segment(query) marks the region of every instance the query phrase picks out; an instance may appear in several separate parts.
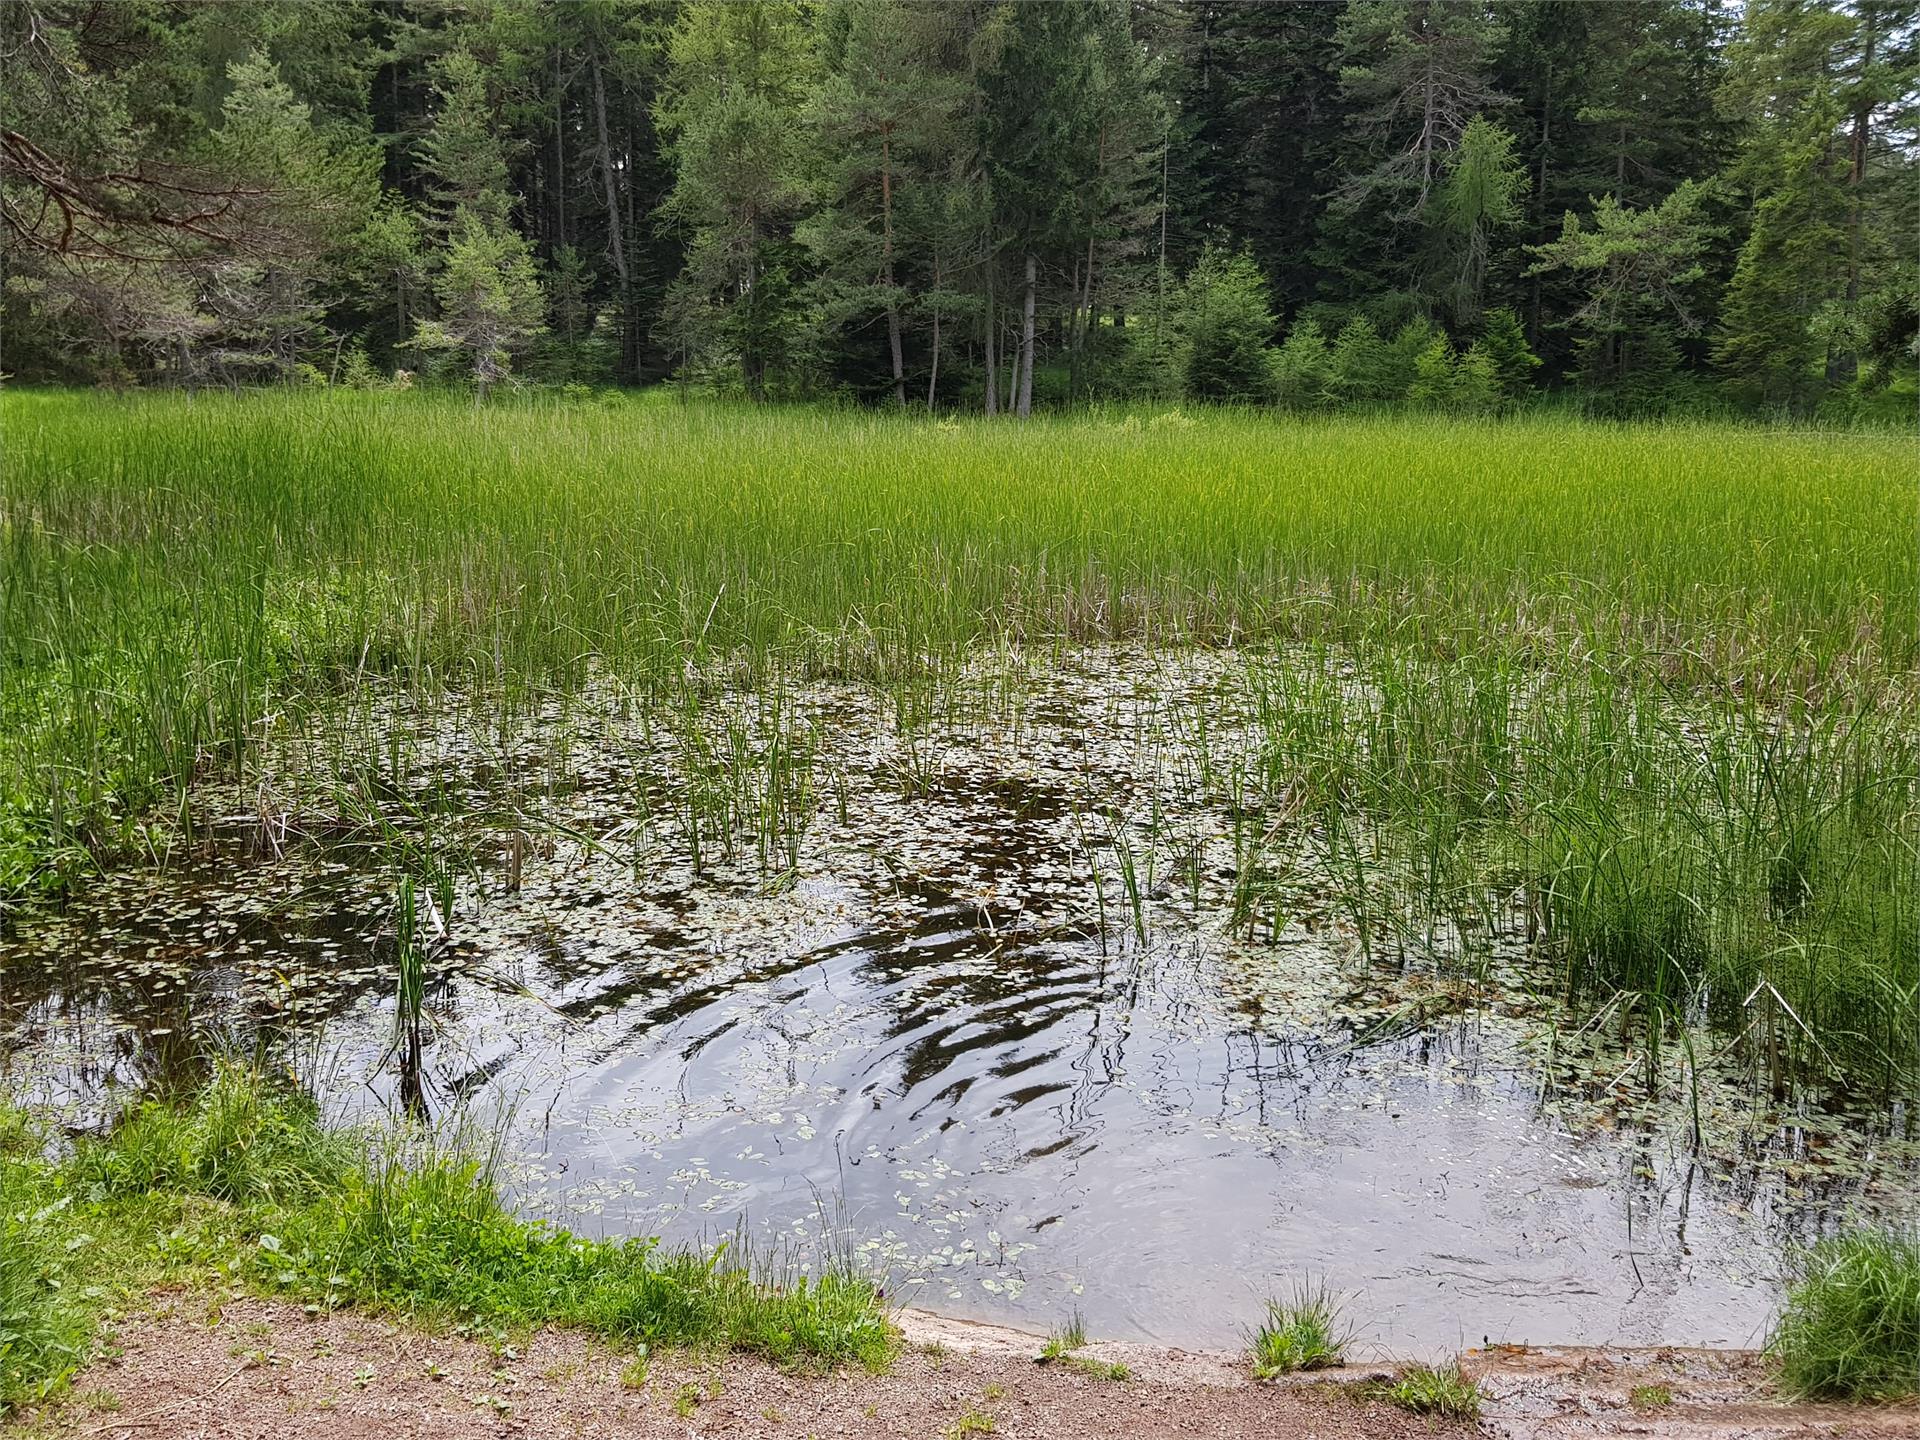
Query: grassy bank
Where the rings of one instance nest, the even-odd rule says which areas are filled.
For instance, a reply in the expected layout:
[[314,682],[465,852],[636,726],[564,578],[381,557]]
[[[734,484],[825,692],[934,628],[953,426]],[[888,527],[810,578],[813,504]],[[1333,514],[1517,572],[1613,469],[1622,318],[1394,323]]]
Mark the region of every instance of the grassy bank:
[[24,1114],[0,1108],[0,1413],[51,1393],[86,1358],[99,1316],[138,1299],[154,1284],[183,1283],[293,1297],[322,1309],[346,1305],[391,1311],[431,1324],[462,1323],[505,1340],[515,1332],[550,1324],[580,1328],[644,1356],[659,1347],[743,1350],[787,1364],[885,1366],[897,1339],[872,1281],[849,1270],[811,1277],[783,1272],[774,1259],[724,1245],[706,1253],[665,1250],[648,1241],[594,1241],[517,1218],[503,1204],[483,1155],[460,1143],[414,1132],[352,1133],[324,1127],[309,1100],[248,1071],[227,1067],[198,1095],[178,1104],[148,1103],[135,1109],[105,1138],[85,1139],[56,1159]]
[[1816,1399],[1889,1400],[1920,1393],[1920,1235],[1914,1232],[1858,1231],[1822,1240],[1799,1257],[1798,1275],[1768,1346],[1780,1362],[1783,1388],[1793,1395]]
[[[1776,1094],[1833,1080],[1883,1096],[1911,1085],[1920,1043],[1920,706],[1913,681],[1919,603],[1909,446],[1896,436],[1671,425],[1396,418],[1296,421],[1232,412],[937,423],[883,416],[679,404],[667,397],[489,407],[413,395],[136,396],[9,393],[0,520],[0,906],[62,887],[99,864],[162,854],[208,779],[280,781],[285,736],[302,736],[301,766],[340,791],[339,810],[405,833],[411,733],[448,713],[504,742],[539,704],[614,682],[646,723],[683,732],[679,840],[692,848],[745,827],[772,869],[820,803],[810,737],[782,730],[783,693],[812,676],[847,676],[886,695],[906,727],[939,728],[962,653],[995,642],[1042,650],[1104,640],[1292,647],[1246,680],[1263,731],[1258,757],[1208,757],[1201,726],[1190,759],[1236,818],[1231,918],[1255,935],[1262,906],[1301,862],[1341,902],[1368,954],[1416,952],[1472,974],[1515,928],[1553,965],[1563,997],[1646,1032],[1649,1084],[1664,1042],[1709,1019]],[[766,736],[701,723],[720,686],[757,697]]]

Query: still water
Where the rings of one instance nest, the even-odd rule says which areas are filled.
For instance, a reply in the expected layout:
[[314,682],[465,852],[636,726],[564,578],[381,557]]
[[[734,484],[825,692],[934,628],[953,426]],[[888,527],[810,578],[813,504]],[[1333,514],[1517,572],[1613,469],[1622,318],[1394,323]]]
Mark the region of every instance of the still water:
[[[1362,961],[1336,914],[1302,903],[1252,943],[1163,873],[1140,884],[1138,919],[1113,875],[1090,901],[1101,858],[1074,797],[1089,786],[1182,799],[1152,726],[1059,703],[953,743],[909,782],[878,759],[890,721],[835,709],[836,756],[792,874],[722,863],[697,876],[632,817],[663,745],[607,720],[569,748],[568,783],[544,792],[562,834],[601,838],[514,851],[510,886],[498,844],[468,882],[435,963],[428,1075],[436,1109],[502,1130],[506,1182],[525,1207],[583,1232],[747,1241],[799,1266],[851,1249],[901,1303],[1044,1330],[1078,1309],[1096,1336],[1234,1346],[1267,1297],[1309,1280],[1344,1292],[1363,1341],[1398,1353],[1494,1342],[1756,1344],[1777,1301],[1784,1248],[1854,1216],[1916,1216],[1911,1116],[1768,1112],[1736,1085],[1707,1084],[1698,1145],[1673,1094],[1646,1097],[1631,1047],[1567,1044],[1568,1023],[1531,995],[1518,946],[1470,991],[1417,964]],[[284,836],[227,816],[163,869],[108,876],[61,914],[26,917],[0,947],[0,1014],[9,1084],[90,1124],[133,1087],[201,1071],[214,1050],[263,1050],[291,1064],[338,1115],[365,1116],[390,1102],[392,888],[370,850],[321,833]],[[497,789],[500,773],[448,748],[442,758],[469,788]],[[1186,795],[1179,811],[1204,830],[1202,801]]]

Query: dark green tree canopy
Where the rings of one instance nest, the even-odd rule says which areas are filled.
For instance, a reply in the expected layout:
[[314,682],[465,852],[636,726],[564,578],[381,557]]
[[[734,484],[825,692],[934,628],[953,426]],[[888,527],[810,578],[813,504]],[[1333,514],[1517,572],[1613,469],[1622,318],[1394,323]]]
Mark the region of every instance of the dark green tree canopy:
[[1258,398],[1294,409],[1409,403],[1482,407],[1557,388],[1610,412],[1703,403],[1799,413],[1888,406],[1914,382],[1907,322],[1920,281],[1920,0],[991,0],[487,0],[229,0],[16,0],[0,9],[0,208],[8,372],[21,378],[147,383],[339,382],[378,383],[404,367],[426,384],[641,383],[668,377],[757,396],[843,394],[865,402],[1016,413],[1110,395]]

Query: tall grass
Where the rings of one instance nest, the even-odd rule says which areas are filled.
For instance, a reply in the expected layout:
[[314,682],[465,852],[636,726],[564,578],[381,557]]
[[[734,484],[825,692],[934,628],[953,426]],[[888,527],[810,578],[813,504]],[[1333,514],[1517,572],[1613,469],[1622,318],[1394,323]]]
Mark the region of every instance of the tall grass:
[[[1265,739],[1258,767],[1215,777],[1235,790],[1233,925],[1275,933],[1303,843],[1370,954],[1474,957],[1522,911],[1531,938],[1561,965],[1560,989],[1646,1022],[1650,1058],[1676,1023],[1706,1015],[1731,1028],[1774,1091],[1842,1071],[1885,1092],[1911,1078],[1920,1030],[1915,647],[1920,601],[1910,454],[1897,436],[1668,425],[1414,418],[1300,421],[1222,412],[1176,428],[1085,417],[1005,424],[638,401],[471,406],[419,396],[141,396],[11,393],[0,398],[0,907],[190,828],[200,780],[258,775],[293,732],[340,785],[342,811],[383,817],[408,794],[408,712],[466,705],[506,742],[545,697],[612,681],[677,746],[678,781],[637,801],[673,819],[697,870],[739,856],[790,874],[816,806],[819,737],[793,719],[782,696],[808,676],[880,685],[897,710],[903,788],[921,787],[958,655],[990,643],[1043,652],[1092,640],[1303,647],[1248,680]],[[1115,829],[1099,847],[1144,941],[1157,857]],[[756,697],[757,712],[710,724],[718,685]],[[510,799],[502,823],[519,855],[524,822]]]
[[1553,966],[1561,996],[1643,1020],[1650,1081],[1663,1043],[1678,1025],[1705,1018],[1731,1031],[1760,1083],[1777,1095],[1835,1076],[1887,1096],[1920,1080],[1920,709],[1906,676],[1864,675],[1829,695],[1762,698],[1736,690],[1678,693],[1607,654],[1566,657],[1545,670],[1522,670],[1496,651],[1437,658],[1396,648],[1304,650],[1247,670],[1261,738],[1259,785],[1293,816],[1281,839],[1311,853],[1368,948],[1399,963],[1432,957],[1474,974],[1497,947],[1524,939]]
[[1799,1272],[1768,1346],[1780,1362],[1782,1385],[1790,1393],[1811,1398],[1886,1400],[1920,1393],[1920,1233],[1859,1230],[1819,1241],[1800,1257]]

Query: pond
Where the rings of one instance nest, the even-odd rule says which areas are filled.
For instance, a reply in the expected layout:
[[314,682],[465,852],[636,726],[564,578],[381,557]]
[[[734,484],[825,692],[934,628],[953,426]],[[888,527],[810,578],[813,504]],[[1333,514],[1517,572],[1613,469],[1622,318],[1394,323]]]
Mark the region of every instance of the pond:
[[[504,741],[480,706],[407,700],[283,738],[252,789],[207,793],[164,864],[109,874],[60,912],[23,917],[0,949],[0,1011],[11,1087],[93,1124],[130,1087],[199,1074],[216,1050],[262,1051],[290,1064],[337,1115],[362,1116],[390,1107],[395,854],[441,875],[454,912],[431,957],[428,1087],[434,1108],[498,1132],[508,1186],[526,1208],[583,1232],[739,1240],[805,1266],[851,1250],[901,1303],[1044,1330],[1078,1309],[1095,1335],[1235,1346],[1265,1299],[1310,1279],[1345,1292],[1363,1340],[1400,1353],[1493,1342],[1755,1345],[1765,1333],[1786,1247],[1850,1219],[1919,1216],[1920,1148],[1904,1103],[1855,1112],[1767,1102],[1726,1067],[1648,1075],[1632,1043],[1548,1000],[1517,925],[1468,970],[1432,952],[1368,956],[1303,862],[1262,924],[1230,920],[1232,801],[1214,781],[1250,743],[1232,659],[1195,655],[1123,675],[1121,658],[1087,653],[996,665],[904,697],[823,681],[779,694],[736,689],[684,727],[610,692],[530,708]],[[359,742],[361,800],[322,786]],[[727,791],[701,814],[701,784]]]

